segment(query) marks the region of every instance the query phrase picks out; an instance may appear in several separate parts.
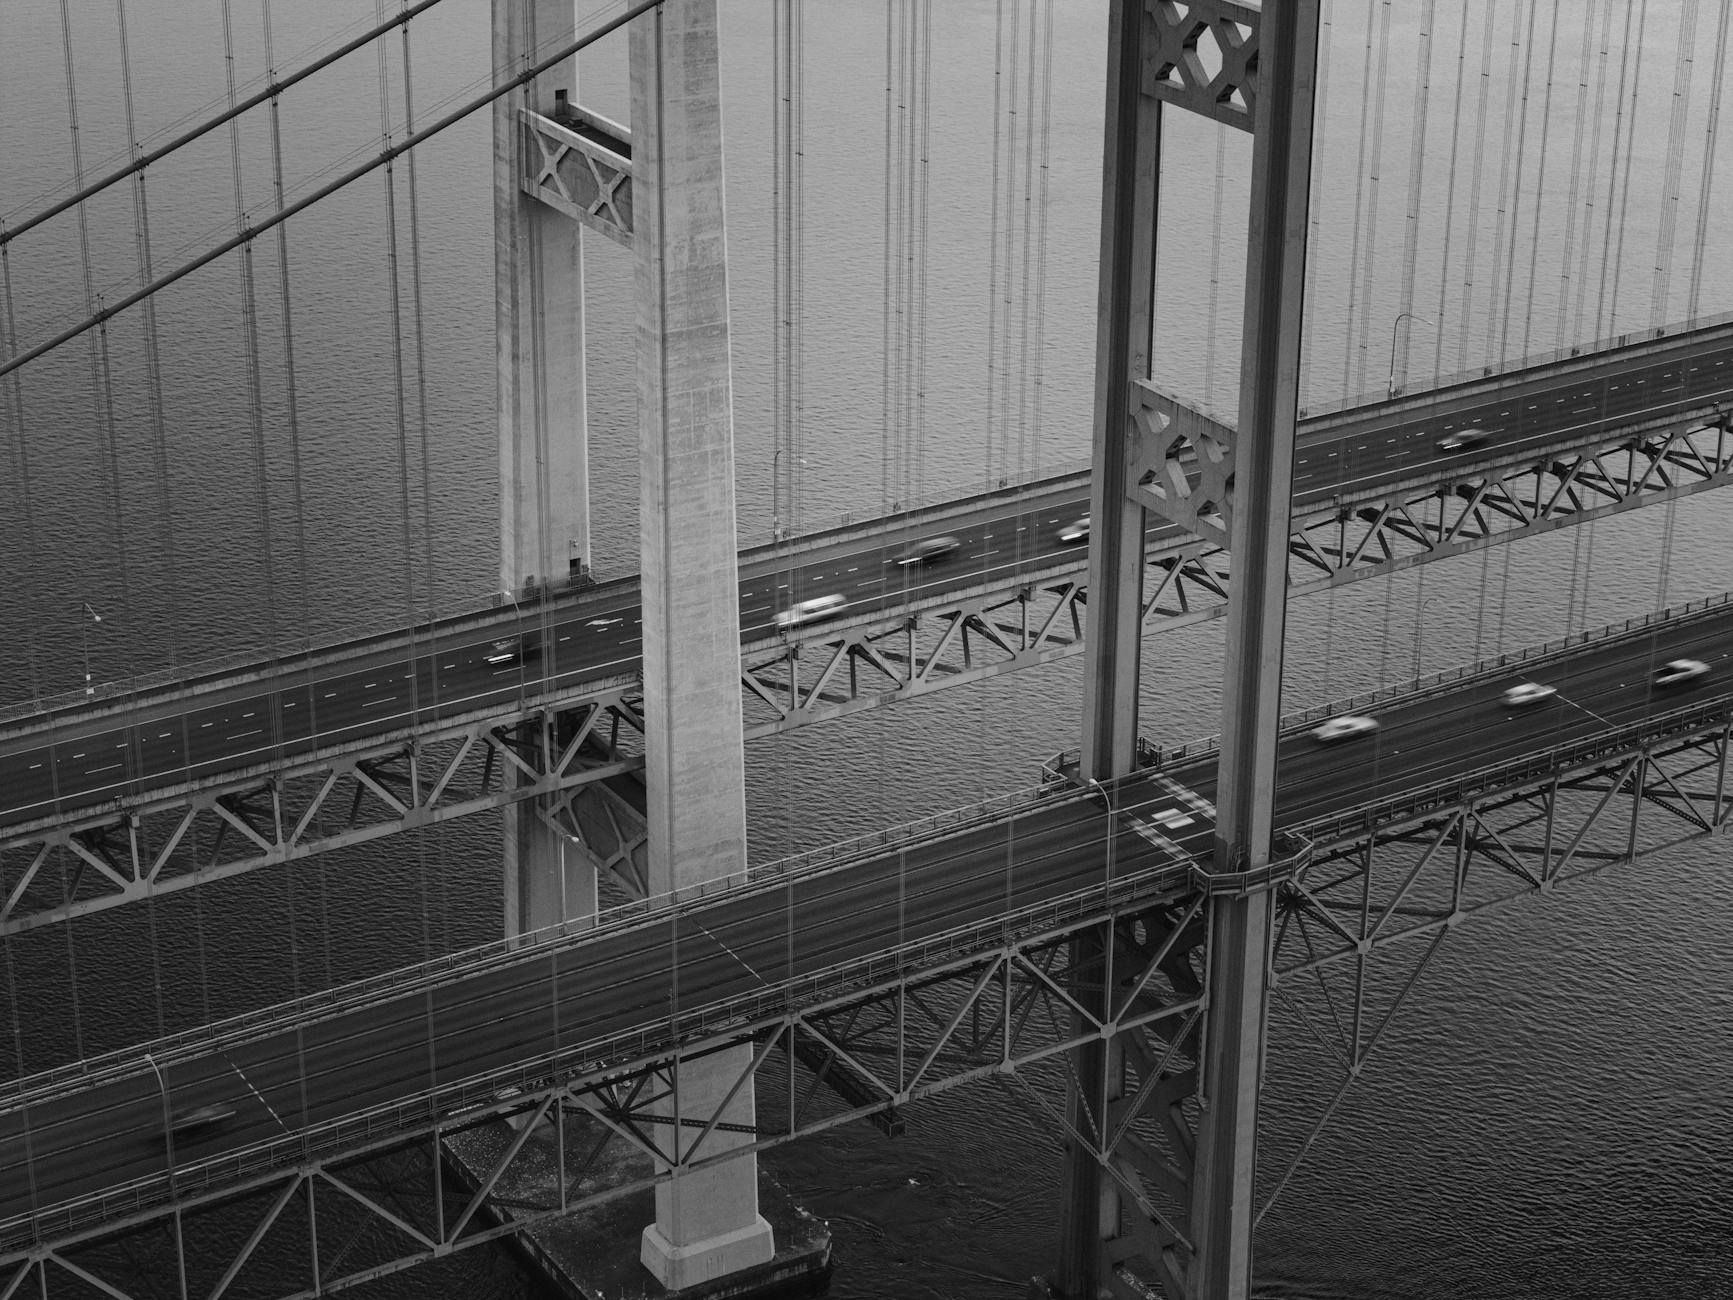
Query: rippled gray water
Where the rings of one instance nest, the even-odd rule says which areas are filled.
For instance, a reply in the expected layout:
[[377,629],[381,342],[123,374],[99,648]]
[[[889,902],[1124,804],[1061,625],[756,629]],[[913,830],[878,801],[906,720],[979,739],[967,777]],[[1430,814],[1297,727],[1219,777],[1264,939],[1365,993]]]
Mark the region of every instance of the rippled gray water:
[[[117,450],[108,461],[83,343],[30,370],[22,391],[33,527],[26,527],[15,428],[0,506],[0,686],[9,701],[76,687],[87,659],[100,677],[388,623],[428,601],[472,597],[493,585],[495,521],[487,127],[479,121],[449,131],[418,164],[427,422],[410,407],[402,459],[391,376],[383,181],[371,177],[290,229],[302,508],[294,510],[274,244],[260,248],[260,441],[255,444],[235,258],[188,277],[160,305],[167,400],[159,458],[137,323],[110,329]],[[1709,841],[1466,926],[1452,937],[1261,1228],[1261,1290],[1285,1298],[1733,1296],[1731,1014],[1727,854]],[[808,17],[799,493],[773,503],[769,7],[724,5],[738,473],[743,535],[763,535],[775,511],[812,523],[912,496],[956,493],[1086,452],[1092,375],[1103,7],[1056,3],[1049,75],[1025,4],[953,3],[934,9],[924,288],[901,320],[884,315],[886,208],[913,156],[885,149],[886,17],[880,6],[813,7]],[[1409,146],[1416,124],[1415,7],[1332,4],[1311,291],[1307,402],[1384,388],[1410,229],[1420,251],[1405,367],[1412,380],[1733,305],[1733,214],[1716,198],[1701,260],[1691,256],[1710,70],[1698,65],[1676,213],[1683,243],[1658,311],[1653,292],[1680,5],[1644,5],[1632,179],[1625,190],[1572,179],[1583,14],[1560,5],[1550,127],[1530,119],[1520,185],[1501,198],[1508,62],[1527,53],[1527,6],[1438,5],[1425,190],[1406,221]],[[495,828],[484,820],[198,891],[6,943],[19,1070],[494,936],[499,918]],[[1297,604],[1290,621],[1289,700],[1301,705],[1724,588],[1733,534],[1711,495]],[[1038,1123],[1006,1093],[983,1086],[913,1108],[901,1140],[853,1130],[779,1150],[765,1161],[837,1234],[836,1296],[1004,1297],[1053,1260],[1056,1153]],[[1039,758],[1075,741],[1080,671],[1073,661],[751,747],[749,804],[755,857],[763,858],[1031,784]],[[1161,382],[1183,395],[1233,408],[1246,144],[1170,115],[1156,357]],[[14,218],[69,175],[57,5],[17,0],[0,10],[0,209]],[[636,515],[628,263],[616,248],[589,258],[592,440],[598,566],[632,569]],[[157,130],[224,93],[217,7],[179,0],[130,12],[140,131]],[[283,109],[290,186],[379,137],[378,64],[368,52]],[[1148,640],[1143,710],[1152,737],[1177,741],[1216,730],[1220,630],[1209,625]],[[226,134],[150,176],[153,251],[159,269],[234,225]],[[77,227],[65,220],[10,249],[12,304],[25,342],[82,313]],[[1277,1017],[1270,1067],[1269,1149],[1290,1150],[1336,1084],[1298,1027]],[[86,167],[125,146],[109,15],[73,9]],[[472,6],[417,21],[417,119],[474,79],[486,52],[486,18]],[[1592,6],[1585,113],[1603,158],[1626,121],[1614,108],[1624,6]],[[529,1295],[514,1264],[478,1253],[378,1285],[380,1294]],[[93,205],[94,290],[109,297],[134,269],[129,196]],[[278,66],[370,10],[325,0],[273,11]],[[920,421],[887,418],[885,398],[915,377],[884,358],[919,321]],[[267,125],[249,118],[240,140],[248,205],[267,205],[272,177]],[[584,101],[623,120],[618,48],[586,63]],[[264,68],[258,9],[235,7],[241,80]],[[1494,51],[1484,146],[1474,148],[1481,50]],[[1532,111],[1538,114],[1551,16],[1540,14]],[[1445,126],[1462,105],[1455,175]],[[1567,244],[1562,213],[1589,209]],[[1052,96],[1026,98],[1031,68]]]

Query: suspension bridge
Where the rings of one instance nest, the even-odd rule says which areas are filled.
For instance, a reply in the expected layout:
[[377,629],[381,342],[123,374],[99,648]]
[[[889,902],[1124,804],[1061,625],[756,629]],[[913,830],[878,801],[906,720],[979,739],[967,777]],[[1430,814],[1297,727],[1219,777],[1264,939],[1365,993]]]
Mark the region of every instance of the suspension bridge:
[[[1514,6],[1508,96],[1525,104],[1502,156],[1487,363],[1444,375],[1441,330],[1430,384],[1398,381],[1398,327],[1444,313],[1415,295],[1428,118],[1416,119],[1401,293],[1383,392],[1331,408],[1301,392],[1320,286],[1314,133],[1329,87],[1329,3],[1110,4],[1092,458],[1086,469],[1014,472],[990,434],[986,490],[919,502],[921,449],[886,450],[885,511],[797,529],[801,420],[803,22],[800,0],[773,5],[775,313],[771,539],[738,548],[718,35],[715,0],[643,2],[590,24],[552,0],[495,0],[491,75],[430,118],[412,112],[411,35],[440,0],[380,12],[292,73],[271,72],[243,95],[226,4],[227,101],[205,119],[148,143],[135,127],[123,5],[125,156],[93,179],[81,160],[72,17],[61,15],[72,182],[5,217],[0,412],[13,466],[12,553],[21,592],[52,566],[51,505],[32,490],[31,385],[80,349],[120,526],[119,419],[143,387],[166,516],[193,508],[168,494],[157,295],[237,258],[266,590],[272,586],[272,466],[288,463],[293,533],[307,546],[295,394],[319,382],[295,363],[288,231],[363,176],[386,174],[402,555],[413,617],[344,636],[273,627],[262,651],[94,673],[87,639],[103,615],[81,596],[77,670],[54,679],[30,634],[30,689],[0,712],[0,937],[16,946],[245,874],[490,814],[505,821],[504,937],[170,1033],[19,1067],[0,1093],[0,1294],[320,1295],[557,1221],[634,1190],[656,1189],[642,1265],[666,1289],[766,1284],[778,1245],[757,1204],[756,1154],[970,1085],[1027,1108],[1067,1151],[1052,1295],[1244,1296],[1252,1285],[1252,1235],[1447,936],[1479,915],[1723,829],[1733,717],[1732,604],[1711,596],[1302,710],[1281,708],[1287,602],[1658,507],[1665,592],[1675,506],[1733,474],[1733,324],[1704,310],[1720,85],[1692,97],[1697,4],[1680,14],[1649,319],[1596,316],[1547,354],[1509,351],[1515,285],[1526,273],[1530,335],[1546,188],[1537,180],[1529,250],[1518,232],[1531,92],[1545,160],[1561,34],[1536,37],[1536,5]],[[1031,758],[1034,788],[775,861],[747,860],[744,744],[1074,656],[1083,658],[1082,745]],[[427,573],[415,576],[414,476],[430,472],[415,149],[478,114],[492,118],[501,592],[435,610],[430,479],[420,486]],[[1168,383],[1159,355],[1164,115],[1213,122],[1218,153],[1209,301],[1217,300],[1227,140],[1249,135],[1243,332],[1234,400]],[[923,429],[926,141],[931,111],[931,9],[886,7],[885,354],[886,446]],[[637,573],[609,579],[592,562],[584,288],[596,234],[631,251],[641,540]],[[1583,17],[1563,265],[1583,317],[1596,216],[1604,298],[1635,148],[1642,32],[1612,0]],[[1343,1073],[1289,1164],[1259,1161],[1260,1096],[1271,1008],[1313,994],[1340,999],[1329,1040]],[[1139,724],[1144,638],[1222,616],[1226,644],[1221,736],[1175,745]],[[288,186],[278,116],[303,82],[373,53],[384,145]],[[152,261],[147,183],[171,156],[230,132],[235,228],[166,271]],[[83,309],[58,323],[17,307],[28,238],[75,222]],[[137,275],[118,294],[96,290],[88,217],[125,190]],[[582,106],[575,58],[610,38],[624,54],[629,123]],[[1470,8],[1419,17],[1419,84],[1456,34],[1456,114],[1472,60]],[[273,202],[247,209],[237,123],[268,114]],[[1043,5],[1030,4],[1008,62],[1033,104]],[[275,239],[282,320],[272,356],[256,263]],[[1375,239],[1356,200],[1350,280],[1371,279]],[[534,1204],[502,1195],[525,1165],[559,1168]],[[1389,7],[1366,27],[1366,77],[1389,56]],[[452,1183],[452,1142],[486,1150],[472,1182]],[[596,1180],[610,1146],[640,1160],[635,1180]],[[145,365],[117,363],[111,335],[137,324]],[[1494,25],[1486,15],[1478,124],[1483,149]],[[1701,164],[1696,219],[1678,233],[1690,158]],[[1685,310],[1668,293],[1676,246],[1690,256]],[[1350,295],[1347,334],[1365,348],[1372,308]],[[1606,155],[1590,92],[1613,100]],[[1322,743],[1337,718],[1377,738]],[[1448,155],[1448,205],[1457,204],[1459,122]],[[24,993],[9,975],[20,1063]]]

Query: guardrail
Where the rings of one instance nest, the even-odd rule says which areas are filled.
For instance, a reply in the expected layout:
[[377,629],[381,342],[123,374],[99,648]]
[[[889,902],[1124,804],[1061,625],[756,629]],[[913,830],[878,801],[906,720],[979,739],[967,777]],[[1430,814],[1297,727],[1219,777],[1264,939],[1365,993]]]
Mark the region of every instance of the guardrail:
[[[599,913],[593,923],[574,922],[555,925],[429,959],[421,963],[243,1013],[156,1040],[28,1075],[0,1086],[0,1108],[13,1109],[73,1086],[87,1086],[150,1072],[146,1052],[159,1068],[291,1023],[357,1010],[518,960],[528,951],[587,943],[650,923],[663,924],[724,899],[772,888],[914,842],[929,842],[974,826],[993,823],[1065,799],[1065,793],[1037,786],[748,868],[746,872],[685,889],[634,900]],[[1084,791],[1071,791],[1071,799],[1085,799]]]
[[511,1108],[520,1093],[548,1088],[557,1077],[625,1067],[670,1054],[732,1029],[749,1034],[754,1024],[851,989],[869,988],[915,968],[928,969],[1005,943],[1065,930],[1109,912],[1192,888],[1191,867],[1175,863],[1091,886],[1047,901],[681,1013],[652,1025],[608,1035],[581,1045],[375,1107],[263,1143],[175,1169],[172,1185],[166,1172],[0,1223],[0,1249],[13,1249],[118,1217],[317,1159],[351,1152],[405,1132],[421,1131],[462,1114]]
[[1438,399],[1450,396],[1444,390],[1487,380],[1513,376],[1527,370],[1589,358],[1630,346],[1707,331],[1733,322],[1733,311],[1697,317],[1685,322],[1609,336],[1570,348],[1554,349],[1526,355],[1511,365],[1497,369],[1481,366],[1439,374],[1425,389],[1403,389],[1392,399],[1387,390],[1369,390],[1352,396],[1306,405],[1298,411],[1299,419],[1313,419],[1350,410],[1421,397]]
[[1417,792],[1367,802],[1288,828],[1316,845],[1357,837],[1382,824],[1420,814],[1436,808],[1453,807],[1487,794],[1588,765],[1613,754],[1626,753],[1653,742],[1725,728],[1733,723],[1733,702],[1725,699],[1677,710],[1546,751],[1477,769]]
[[[1633,633],[1702,618],[1733,605],[1733,592],[1725,592],[1593,629],[1421,675],[1417,677],[1283,715],[1280,732],[1286,736],[1325,719],[1370,709],[1376,706],[1425,697],[1440,690],[1453,689],[1477,677],[1497,675],[1515,666],[1532,666],[1566,657],[1586,646],[1623,637]],[[1220,734],[1172,746],[1159,746],[1141,738],[1138,743],[1138,760],[1142,768],[1159,769],[1199,760],[1219,752]],[[1056,754],[1041,765],[1044,785],[1074,784],[1066,769],[1076,770],[1080,761],[1080,749],[1069,749]]]
[[635,586],[636,576],[599,583],[538,587],[524,591],[518,600],[497,591],[429,613],[414,625],[353,633],[342,639],[305,640],[280,647],[276,652],[252,650],[154,669],[78,689],[0,706],[0,726],[27,719],[49,724],[60,718],[102,713],[115,703],[136,707],[150,704],[152,695],[174,695],[231,680],[247,680],[249,675],[303,671],[355,655],[398,645],[415,646],[499,622],[507,605],[514,607],[519,624],[556,612],[562,615],[595,603],[605,603]]

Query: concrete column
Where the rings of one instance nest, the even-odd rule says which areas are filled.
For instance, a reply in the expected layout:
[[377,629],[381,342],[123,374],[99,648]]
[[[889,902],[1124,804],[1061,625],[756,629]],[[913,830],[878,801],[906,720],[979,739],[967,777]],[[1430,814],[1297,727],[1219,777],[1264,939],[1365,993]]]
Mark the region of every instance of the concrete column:
[[1098,307],[1098,336],[1091,497],[1091,527],[1081,777],[1103,781],[1130,773],[1135,763],[1141,647],[1144,510],[1130,495],[1131,382],[1150,377],[1155,249],[1162,110],[1160,101],[1144,92],[1144,0],[1116,0],[1110,10]]
[[672,0],[633,22],[630,35],[641,494],[641,576],[651,887],[657,893],[704,883],[744,870],[746,846],[729,332],[715,0]]
[[[552,114],[556,89],[575,94],[576,58],[557,65],[521,91],[497,100],[493,119],[496,295],[497,387],[501,511],[500,586],[520,590],[533,575],[541,585],[560,581],[587,566],[589,553],[582,256],[578,223],[525,195],[520,184],[527,165],[520,107]],[[596,912],[596,872],[525,803],[505,812],[505,930],[508,935]],[[513,70],[574,35],[574,0],[493,0],[493,59],[496,70]]]
[[[758,1211],[754,1156],[747,1156],[665,1181],[656,1188],[657,1221],[643,1230],[640,1260],[672,1292],[768,1261],[775,1255],[772,1229]],[[724,1099],[723,1124],[752,1125],[755,1114],[754,1086],[750,1078],[728,1097],[752,1061],[753,1045],[746,1043],[700,1061],[679,1063],[675,1096],[663,1112],[681,1122],[668,1125],[667,1145],[680,1155],[693,1154],[702,1160],[749,1142],[747,1133],[724,1131],[719,1125],[695,1150],[694,1145]]]
[[[727,279],[716,0],[670,0],[632,23],[630,39],[641,494],[641,570],[649,886],[652,894],[689,888],[744,871],[746,848]],[[657,1191],[657,1221],[642,1234],[642,1262],[665,1286],[675,1290],[767,1261],[774,1255],[773,1232],[757,1210],[755,1157],[746,1156],[695,1174],[681,1174]],[[750,1047],[682,1066],[665,1114],[706,1119],[739,1080]],[[751,1124],[754,1094],[749,1081],[732,1098],[726,1119]],[[677,1152],[698,1131],[670,1124],[670,1150]],[[719,1138],[740,1145],[745,1135],[713,1133],[701,1155]]]
[[[1283,662],[1289,537],[1320,0],[1288,0],[1261,9],[1259,39],[1259,89],[1254,130],[1240,406],[1235,453],[1235,504],[1230,540],[1233,574],[1228,604],[1215,855],[1216,871],[1255,869],[1270,863]],[[1270,894],[1212,899],[1206,1049],[1192,1192],[1193,1255],[1186,1293],[1195,1300],[1244,1300],[1251,1290],[1257,1124],[1267,1021]]]

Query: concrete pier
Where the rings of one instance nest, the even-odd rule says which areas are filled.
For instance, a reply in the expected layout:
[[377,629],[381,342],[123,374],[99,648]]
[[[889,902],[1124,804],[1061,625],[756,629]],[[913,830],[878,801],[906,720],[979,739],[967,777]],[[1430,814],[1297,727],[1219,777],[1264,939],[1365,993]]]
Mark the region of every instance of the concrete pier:
[[[746,863],[743,721],[741,712],[730,339],[716,0],[669,0],[631,23],[630,41],[641,495],[641,567],[648,884],[651,894],[680,890],[742,873]],[[756,1158],[747,1155],[658,1186],[655,1221],[642,1235],[642,1262],[670,1289],[681,1290],[766,1263],[776,1254],[773,1228],[758,1211]],[[754,1107],[749,1046],[682,1066],[667,1103],[668,1115],[704,1116],[727,1097],[726,1120],[751,1125]],[[709,1138],[707,1154],[727,1146],[720,1131]]]
[[[759,1179],[759,1211],[775,1234],[776,1253],[762,1263],[673,1292],[645,1268],[640,1259],[642,1225],[654,1214],[655,1191],[646,1187],[515,1232],[506,1241],[527,1267],[566,1300],[661,1300],[675,1294],[682,1300],[790,1300],[824,1293],[832,1267],[830,1230],[825,1222],[803,1211],[773,1178]],[[545,1125],[528,1142],[480,1213],[503,1225],[526,1209],[557,1202],[559,1170],[550,1125]],[[472,1192],[513,1139],[513,1130],[503,1121],[452,1137],[444,1148],[447,1173],[459,1187]],[[616,1143],[570,1191],[573,1196],[641,1181],[650,1175],[649,1158]],[[600,1124],[583,1113],[568,1113],[565,1119],[568,1169],[602,1137]]]

